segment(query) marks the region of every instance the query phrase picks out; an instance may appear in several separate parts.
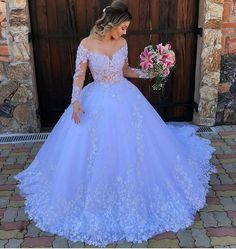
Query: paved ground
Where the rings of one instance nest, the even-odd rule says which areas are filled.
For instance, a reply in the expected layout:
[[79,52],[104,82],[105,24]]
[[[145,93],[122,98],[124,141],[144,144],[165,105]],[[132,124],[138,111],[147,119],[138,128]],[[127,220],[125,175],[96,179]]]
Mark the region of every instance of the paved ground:
[[[141,244],[124,243],[109,245],[109,247],[229,247],[236,248],[236,149],[236,125],[232,126],[222,126],[214,127],[218,132],[205,134],[201,136],[211,139],[212,145],[217,149],[212,158],[212,162],[217,166],[218,173],[212,175],[210,183],[213,189],[207,194],[207,202],[208,206],[200,210],[196,215],[194,224],[190,227],[177,233],[166,233],[156,236]],[[28,219],[24,212],[24,199],[20,196],[13,176],[29,165],[42,144],[40,143],[24,143],[13,145],[0,145],[0,218],[0,247],[92,247],[83,243],[73,243],[60,237],[42,231],[35,227],[34,223]]]

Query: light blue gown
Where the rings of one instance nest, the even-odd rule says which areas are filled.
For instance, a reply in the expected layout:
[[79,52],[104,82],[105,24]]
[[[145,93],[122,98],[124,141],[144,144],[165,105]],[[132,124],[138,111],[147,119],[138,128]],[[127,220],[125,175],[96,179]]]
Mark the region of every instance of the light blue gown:
[[198,137],[194,128],[190,126],[177,127],[173,125],[165,123],[136,86],[124,78],[122,69],[127,58],[127,44],[115,52],[111,59],[107,56],[93,52],[80,45],[77,50],[76,71],[80,70],[81,61],[87,61],[95,81],[84,87],[81,93],[80,100],[85,112],[81,117],[81,122],[77,125],[72,118],[72,103],[68,106],[34,159],[27,169],[14,176],[19,182],[20,193],[25,197],[25,209],[30,219],[34,220],[39,228],[74,241],[83,241],[89,244],[103,247],[110,243],[121,240],[136,242],[141,242],[159,233],[170,231],[176,232],[181,229],[189,227],[193,223],[196,212],[204,207],[208,190],[210,174],[217,170],[209,161],[215,149],[210,144],[209,140]]

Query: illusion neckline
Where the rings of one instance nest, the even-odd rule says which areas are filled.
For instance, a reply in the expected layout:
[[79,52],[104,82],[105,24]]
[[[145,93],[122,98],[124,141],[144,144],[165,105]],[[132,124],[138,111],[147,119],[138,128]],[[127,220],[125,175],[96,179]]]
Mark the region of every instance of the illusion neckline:
[[127,47],[127,44],[126,44],[122,46],[118,49],[110,56],[109,56],[105,54],[99,53],[95,51],[93,51],[85,47],[84,45],[80,44],[80,46],[87,50],[89,53],[105,57],[109,59],[111,61],[112,61],[115,55],[121,50]]

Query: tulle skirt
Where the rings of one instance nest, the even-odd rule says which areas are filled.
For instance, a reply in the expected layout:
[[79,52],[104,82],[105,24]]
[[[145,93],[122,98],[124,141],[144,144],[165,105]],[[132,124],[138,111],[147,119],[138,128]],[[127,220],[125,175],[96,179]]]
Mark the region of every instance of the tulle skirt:
[[141,242],[159,233],[170,231],[176,232],[180,229],[186,228],[193,223],[195,212],[204,207],[209,187],[208,183],[211,173],[216,172],[216,168],[210,163],[211,156],[215,149],[210,145],[210,141],[196,135],[196,128],[187,125],[180,127],[165,123],[135,85],[127,80],[117,83],[92,82],[83,88],[80,102],[86,112],[81,115],[81,122],[77,125],[72,118],[72,105],[68,106],[53,129],[28,168],[14,177],[19,181],[20,192],[25,198],[25,209],[30,219],[34,220],[39,228],[74,241],[81,241],[101,247],[113,242],[124,240],[135,242]]

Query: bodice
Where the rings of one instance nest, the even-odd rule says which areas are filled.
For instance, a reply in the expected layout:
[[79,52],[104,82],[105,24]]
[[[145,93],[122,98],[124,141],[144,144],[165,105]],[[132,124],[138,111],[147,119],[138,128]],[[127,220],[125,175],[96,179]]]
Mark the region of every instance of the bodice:
[[82,45],[80,45],[81,49],[81,52],[85,55],[87,59],[88,65],[92,74],[94,81],[101,82],[106,82],[113,83],[118,82],[124,79],[123,72],[123,70],[124,64],[127,58],[128,53],[127,44],[126,44],[114,52],[112,56],[110,57],[106,55],[91,51]]

